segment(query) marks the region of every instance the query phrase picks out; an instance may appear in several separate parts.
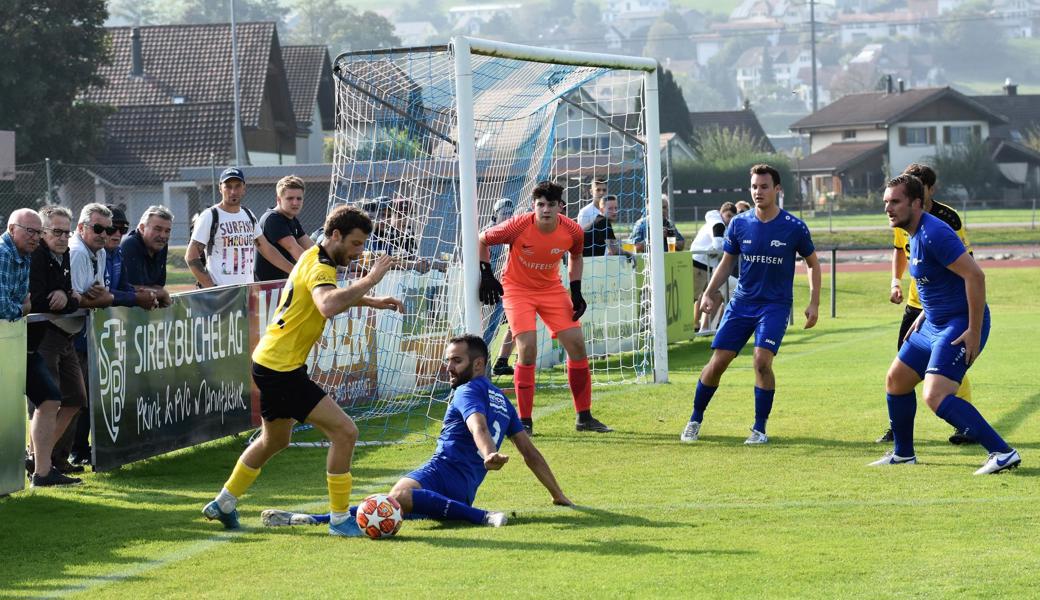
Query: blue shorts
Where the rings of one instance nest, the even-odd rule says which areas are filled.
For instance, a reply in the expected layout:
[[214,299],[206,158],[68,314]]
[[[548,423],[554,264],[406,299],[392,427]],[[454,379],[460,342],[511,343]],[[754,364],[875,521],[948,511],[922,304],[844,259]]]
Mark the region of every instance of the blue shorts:
[[[922,380],[926,374],[938,374],[960,383],[963,379],[969,367],[964,361],[964,344],[952,345],[951,342],[960,336],[968,327],[968,316],[948,320],[939,327],[926,319],[919,330],[913,333],[903,345],[898,354],[899,360],[914,370]],[[990,316],[988,306],[984,313],[979,350],[980,354],[985,346],[990,328]]]
[[473,484],[465,473],[444,459],[433,458],[428,462],[405,476],[418,482],[424,489],[436,492],[452,500],[472,506],[480,482]]
[[739,353],[753,333],[755,337],[754,346],[770,350],[773,354],[777,354],[787,327],[790,313],[790,306],[783,304],[754,304],[731,301],[727,306],[718,330],[713,339],[711,348],[716,349],[728,350]]

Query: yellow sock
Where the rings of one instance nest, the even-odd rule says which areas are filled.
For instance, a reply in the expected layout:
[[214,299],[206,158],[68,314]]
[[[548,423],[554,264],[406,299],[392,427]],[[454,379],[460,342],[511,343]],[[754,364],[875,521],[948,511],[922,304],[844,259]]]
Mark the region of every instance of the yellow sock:
[[352,474],[348,472],[341,474],[337,474],[327,473],[327,483],[329,492],[330,508],[330,513],[346,513],[349,509],[349,498],[352,487]]
[[239,498],[245,493],[255,480],[260,473],[260,469],[254,469],[245,464],[239,459],[234,468],[231,475],[224,486],[235,498]]
[[956,394],[960,398],[970,403],[972,402],[972,392],[971,383],[966,375],[962,380],[961,384]]

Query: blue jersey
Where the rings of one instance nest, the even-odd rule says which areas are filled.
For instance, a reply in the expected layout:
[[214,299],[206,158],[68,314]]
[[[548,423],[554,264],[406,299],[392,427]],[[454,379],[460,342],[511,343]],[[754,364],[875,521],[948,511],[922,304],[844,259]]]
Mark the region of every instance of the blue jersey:
[[967,251],[964,244],[950,226],[931,214],[923,213],[917,229],[910,237],[909,271],[916,283],[922,305],[928,320],[940,326],[954,317],[966,317],[968,313],[968,303],[963,278],[947,268]]
[[455,389],[454,396],[447,409],[436,450],[430,461],[446,460],[465,472],[473,485],[479,485],[486,473],[483,460],[465,420],[474,413],[484,414],[497,451],[505,438],[519,433],[523,428],[515,409],[499,388],[494,386],[487,377],[481,376],[473,379]]
[[795,268],[795,252],[805,258],[815,251],[808,227],[800,219],[781,209],[776,217],[768,222],[762,222],[756,216],[756,210],[747,211],[734,217],[727,228],[724,239],[724,252],[736,255],[739,261],[739,284],[731,297],[736,301],[764,304],[779,304],[790,305],[793,301],[793,280]]

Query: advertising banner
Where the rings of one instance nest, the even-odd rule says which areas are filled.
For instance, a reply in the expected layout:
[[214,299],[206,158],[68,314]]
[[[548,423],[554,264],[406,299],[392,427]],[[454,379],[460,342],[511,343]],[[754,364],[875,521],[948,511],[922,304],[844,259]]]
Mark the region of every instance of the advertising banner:
[[251,428],[248,295],[246,287],[228,287],[176,295],[168,308],[151,311],[122,307],[94,310],[88,323],[91,417],[95,469],[101,471],[244,431]]
[[671,343],[694,339],[696,332],[694,317],[694,298],[692,258],[689,252],[672,252],[664,254],[666,301],[667,329],[667,341]]
[[0,362],[0,381],[6,382],[0,390],[0,497],[23,489],[25,484],[24,451],[26,440],[26,401],[24,395],[24,385],[26,377],[26,326],[24,321],[11,322],[0,319],[0,355],[6,358]]

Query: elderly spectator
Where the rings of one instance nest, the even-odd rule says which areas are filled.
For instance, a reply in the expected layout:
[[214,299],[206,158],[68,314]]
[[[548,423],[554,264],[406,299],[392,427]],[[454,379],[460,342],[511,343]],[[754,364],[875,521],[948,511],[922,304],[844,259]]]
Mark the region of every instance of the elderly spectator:
[[[737,207],[731,202],[726,202],[721,205],[719,210],[708,211],[705,216],[705,224],[701,227],[691,245],[694,270],[694,293],[696,298],[694,308],[696,324],[700,324],[701,311],[700,306],[700,300],[711,277],[711,272],[719,263],[722,256],[725,230],[731,220],[737,213]],[[710,314],[709,321],[714,316]]]
[[[669,251],[667,238],[672,237],[676,238],[675,251],[682,251],[685,247],[685,239],[668,218],[669,208],[669,203],[666,196],[662,196],[662,206],[663,212],[662,216],[664,229],[664,238],[663,248],[665,252]],[[635,251],[640,252],[645,252],[647,243],[650,237],[649,226],[649,214],[646,214],[635,223],[629,238],[627,241],[635,247]],[[649,202],[646,209],[649,210]]]
[[586,229],[599,217],[603,215],[603,208],[602,203],[603,199],[607,197],[608,186],[606,180],[601,178],[595,178],[589,185],[590,202],[580,209],[575,219],[582,229]]
[[[117,231],[112,222],[112,211],[102,204],[90,203],[83,207],[80,213],[75,233],[69,242],[72,286],[74,292],[80,295],[80,308],[105,308],[113,305],[115,298],[106,285],[107,255],[106,248],[108,237]],[[90,460],[89,435],[89,400],[87,410],[78,416],[76,426],[69,428],[58,447],[62,455],[67,455],[73,464],[88,464]],[[87,365],[87,345],[85,332],[81,332],[74,341],[80,364]],[[84,379],[88,377],[88,370],[83,370]],[[84,325],[84,319],[79,318],[80,325]]]
[[[37,407],[32,416],[32,429],[37,434],[32,441],[31,460],[36,479],[53,480],[55,485],[74,483],[53,475],[48,478],[51,467],[60,474],[83,472],[83,467],[70,464],[64,455],[52,456],[54,446],[86,404],[86,392],[80,363],[72,340],[82,327],[82,319],[57,319],[30,323],[27,328],[27,348],[42,357],[52,380],[59,383],[60,403],[48,401]],[[79,296],[72,289],[70,270],[69,242],[72,232],[72,213],[62,206],[47,206],[40,210],[43,231],[41,242],[32,255],[30,278],[31,311],[35,313],[69,314],[79,309]]]
[[[298,217],[303,205],[305,184],[302,179],[294,175],[282,177],[276,184],[276,206],[266,211],[259,219],[259,226],[268,242],[285,260],[294,265],[304,251],[314,244],[304,231]],[[261,253],[257,257],[255,267],[255,281],[265,281],[286,279],[290,274],[271,263]]]
[[109,234],[105,245],[106,255],[106,284],[114,298],[113,306],[136,306],[148,310],[158,307],[159,301],[154,291],[144,288],[137,289],[128,282],[123,265],[124,261],[121,246],[122,239],[129,230],[129,222],[122,208],[115,205],[106,205],[112,213],[112,227],[108,230]]
[[154,293],[160,307],[169,306],[171,302],[170,295],[164,288],[166,284],[166,270],[169,238],[171,234],[174,217],[169,209],[161,205],[154,205],[147,208],[141,217],[136,229],[132,230],[120,243],[123,259],[123,273],[126,281],[136,289],[147,289]]
[[[29,313],[31,309],[29,286],[31,255],[39,247],[43,224],[38,214],[31,209],[23,208],[13,212],[9,218],[6,231],[0,238],[0,317],[13,322]],[[30,430],[30,444],[43,450],[44,458],[39,465],[35,465],[30,454],[26,459],[26,467],[29,472],[32,487],[40,487],[80,483],[79,479],[66,477],[51,466],[50,456],[54,441],[54,425],[61,395],[53,381],[41,356],[29,347],[26,362],[25,394],[40,416],[32,420]]]

